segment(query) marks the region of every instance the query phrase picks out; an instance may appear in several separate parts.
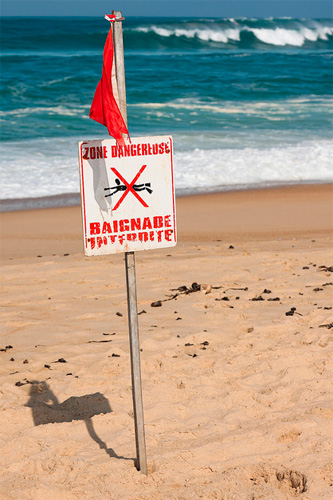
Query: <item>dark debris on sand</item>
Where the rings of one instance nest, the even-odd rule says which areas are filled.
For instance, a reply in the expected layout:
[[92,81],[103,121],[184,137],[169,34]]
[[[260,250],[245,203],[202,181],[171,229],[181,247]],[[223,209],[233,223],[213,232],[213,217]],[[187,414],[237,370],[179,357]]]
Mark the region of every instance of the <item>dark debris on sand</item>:
[[8,350],[13,348],[14,347],[10,345],[6,345],[8,346],[5,346],[5,348],[0,348],[1,353],[2,352],[6,352]]
[[110,340],[91,340],[86,343],[107,343],[112,342],[111,338]]
[[193,282],[190,288],[185,285],[179,286],[179,287],[175,289],[171,289],[171,291],[176,291],[177,293],[171,295],[167,298],[162,300],[155,301],[151,303],[151,307],[160,307],[162,306],[162,302],[164,302],[176,299],[178,296],[183,295],[188,295],[192,293],[200,291],[201,287],[201,285],[195,282]]
[[322,265],[317,268],[321,271],[328,272],[333,272],[333,266],[328,266]]
[[333,322],[331,322],[331,323],[319,325],[319,327],[324,327],[329,329],[333,328]]

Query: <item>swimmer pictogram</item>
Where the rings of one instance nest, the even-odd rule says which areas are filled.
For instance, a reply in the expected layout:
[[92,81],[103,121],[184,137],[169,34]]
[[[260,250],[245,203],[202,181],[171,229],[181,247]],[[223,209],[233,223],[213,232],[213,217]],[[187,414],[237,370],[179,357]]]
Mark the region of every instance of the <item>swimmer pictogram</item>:
[[115,180],[115,186],[104,188],[104,191],[111,191],[104,197],[109,197],[119,192],[123,192],[123,194],[116,204],[113,208],[113,210],[116,210],[124,200],[127,195],[131,192],[144,207],[148,207],[148,205],[137,192],[146,191],[150,194],[152,194],[151,183],[149,182],[147,183],[135,184],[147,166],[148,165],[143,165],[132,181],[129,184],[126,180],[114,167],[111,167],[112,172],[117,176]]

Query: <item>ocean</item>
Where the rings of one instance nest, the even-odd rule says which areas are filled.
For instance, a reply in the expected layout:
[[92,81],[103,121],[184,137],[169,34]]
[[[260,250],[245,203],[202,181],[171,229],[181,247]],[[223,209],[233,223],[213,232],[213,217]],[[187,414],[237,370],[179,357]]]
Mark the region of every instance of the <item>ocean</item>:
[[[174,164],[176,193],[182,195],[197,193],[293,184],[332,182],[332,61],[333,21],[325,19],[305,19],[127,18],[123,23],[129,133],[132,137],[171,134],[174,140]],[[89,111],[96,87],[101,76],[103,48],[110,25],[104,18],[1,18],[1,181],[0,210],[66,205],[79,203],[79,174],[77,146],[79,141],[108,138],[107,129],[89,118]]]

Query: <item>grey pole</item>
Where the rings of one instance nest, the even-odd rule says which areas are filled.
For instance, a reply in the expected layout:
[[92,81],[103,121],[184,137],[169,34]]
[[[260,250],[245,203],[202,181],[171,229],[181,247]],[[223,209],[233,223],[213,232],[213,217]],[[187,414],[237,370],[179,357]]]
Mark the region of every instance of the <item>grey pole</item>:
[[[143,406],[141,377],[139,335],[137,305],[135,258],[134,252],[125,252],[125,259],[126,276],[127,288],[128,316],[129,328],[131,363],[132,390],[134,417],[137,461],[136,466],[142,473],[147,475],[147,466]],[[127,126],[127,115],[126,94],[122,24],[122,21],[114,21],[113,26],[114,49],[115,59],[117,84],[119,97],[119,106],[125,123]],[[113,11],[117,18],[122,18],[122,11]]]

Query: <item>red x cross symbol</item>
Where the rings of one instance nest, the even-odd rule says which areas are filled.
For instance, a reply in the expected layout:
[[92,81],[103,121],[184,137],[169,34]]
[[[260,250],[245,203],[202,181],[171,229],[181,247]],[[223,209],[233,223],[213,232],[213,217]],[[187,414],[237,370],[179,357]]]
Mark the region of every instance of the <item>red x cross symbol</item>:
[[111,169],[124,184],[127,188],[126,190],[116,204],[112,210],[116,210],[120,205],[123,201],[129,192],[132,192],[134,195],[140,202],[144,207],[148,207],[147,203],[141,198],[133,188],[134,185],[147,166],[148,165],[143,165],[140,169],[139,171],[131,182],[132,183],[128,183],[123,177],[115,168],[111,167]]

